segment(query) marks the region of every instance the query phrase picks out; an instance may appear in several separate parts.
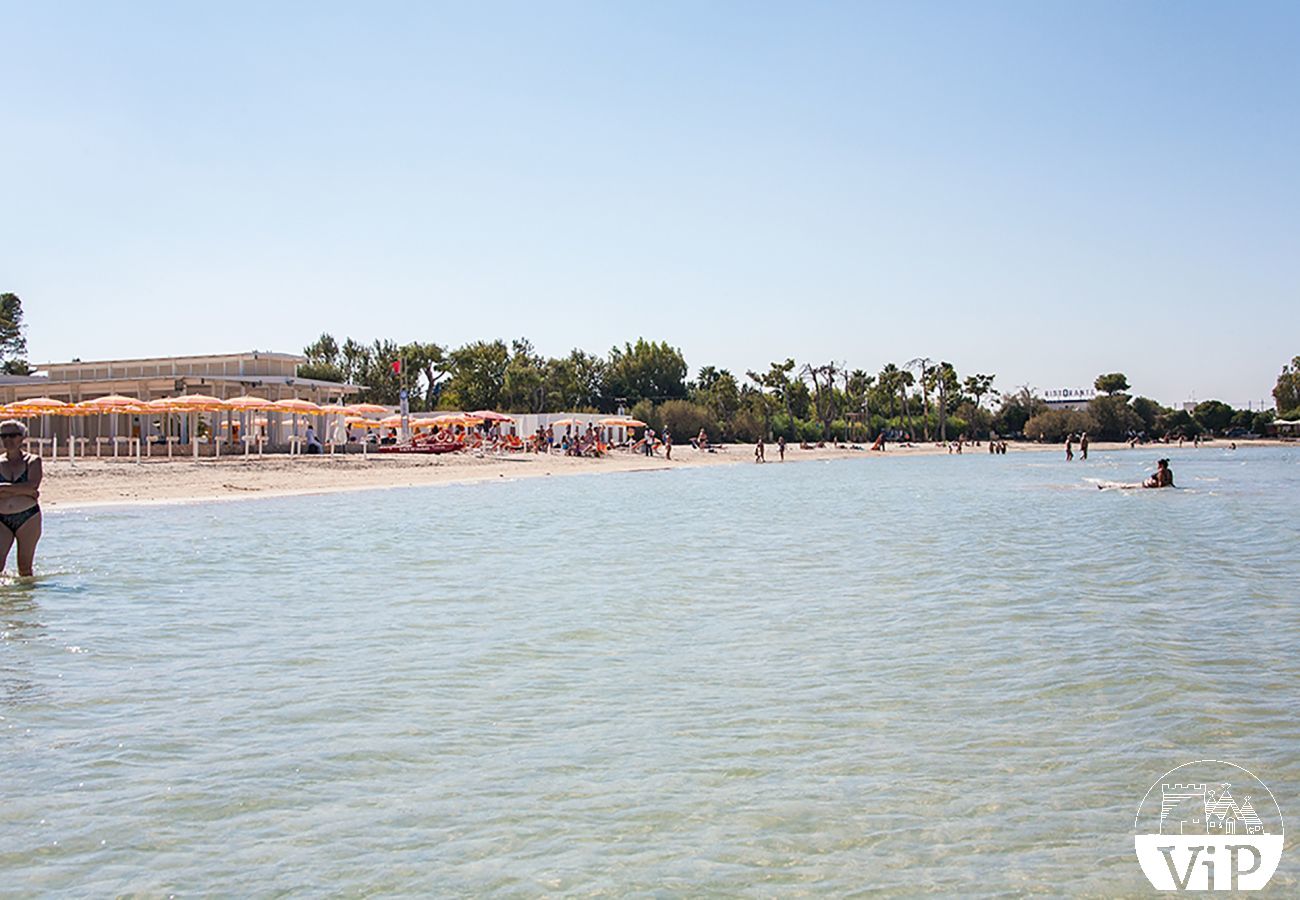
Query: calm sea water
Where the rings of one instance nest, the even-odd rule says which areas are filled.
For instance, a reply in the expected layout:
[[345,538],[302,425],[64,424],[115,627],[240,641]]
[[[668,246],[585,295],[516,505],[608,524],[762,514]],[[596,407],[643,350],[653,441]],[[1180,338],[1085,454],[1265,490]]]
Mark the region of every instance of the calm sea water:
[[[1300,822],[1300,450],[1170,451],[1180,491],[1099,491],[1085,479],[1136,480],[1153,468],[1155,452],[1117,453],[1067,465],[1050,454],[859,460],[568,478],[213,504],[49,513],[37,585],[0,588],[0,891],[97,894],[633,894],[1147,894],[1131,845],[1134,813],[1148,787],[1174,765],[1208,756],[1239,763],[1265,780],[1292,821]],[[1269,894],[1297,894],[1300,851],[1291,837]]]

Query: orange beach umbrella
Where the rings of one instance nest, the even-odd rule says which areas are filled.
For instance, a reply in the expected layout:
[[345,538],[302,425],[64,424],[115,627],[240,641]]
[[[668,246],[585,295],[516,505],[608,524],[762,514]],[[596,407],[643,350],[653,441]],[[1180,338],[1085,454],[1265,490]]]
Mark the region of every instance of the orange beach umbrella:
[[56,414],[69,407],[69,403],[46,397],[40,397],[16,401],[10,405],[10,411],[25,411],[30,410],[35,414]]
[[318,405],[309,401],[296,398],[278,400],[273,403],[271,408],[287,412],[299,414],[319,414],[325,411]]
[[95,411],[102,411],[106,412],[125,407],[139,407],[142,402],[137,398],[133,398],[122,395],[112,394],[82,401],[76,405],[80,408]]
[[225,403],[227,408],[233,410],[260,410],[269,408],[273,406],[272,401],[264,398],[248,395],[241,395],[241,396],[229,399]]

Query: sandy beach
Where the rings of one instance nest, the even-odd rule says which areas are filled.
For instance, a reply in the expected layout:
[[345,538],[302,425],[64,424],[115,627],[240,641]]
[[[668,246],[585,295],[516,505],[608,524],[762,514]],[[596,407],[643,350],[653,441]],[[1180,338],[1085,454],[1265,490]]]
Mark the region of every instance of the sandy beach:
[[[619,452],[597,459],[526,454],[494,455],[451,454],[435,456],[354,455],[234,457],[217,460],[152,460],[139,464],[126,460],[78,459],[73,466],[63,459],[53,462],[46,460],[41,502],[48,509],[109,505],[236,500],[262,497],[481,482],[509,479],[743,464],[753,464],[753,445],[735,444],[722,446],[717,452],[699,452],[688,446],[675,448],[672,461]],[[905,456],[950,455],[946,449],[932,444],[909,447],[890,446],[885,453],[850,449],[846,446],[802,450],[795,446],[787,448],[786,463],[863,457],[882,462]],[[1092,453],[1125,452],[1155,453],[1158,448],[1149,444],[1132,451],[1123,443],[1095,443]],[[1026,443],[1009,445],[1009,453],[1063,453],[1062,446]],[[987,454],[987,447],[967,447],[963,456]],[[779,465],[774,445],[767,446],[768,464]],[[1226,441],[1205,445],[1204,450],[1227,448]],[[1277,443],[1258,441],[1249,446]]]

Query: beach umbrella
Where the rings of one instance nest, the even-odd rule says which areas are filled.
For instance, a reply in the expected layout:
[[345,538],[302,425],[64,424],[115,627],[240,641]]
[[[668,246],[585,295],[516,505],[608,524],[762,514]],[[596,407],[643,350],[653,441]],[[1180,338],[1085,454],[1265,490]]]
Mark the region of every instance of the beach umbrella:
[[274,401],[271,408],[278,411],[291,413],[292,429],[293,433],[297,435],[297,415],[306,415],[319,414],[323,411],[320,406],[312,402],[295,398]]
[[[190,439],[193,450],[193,457],[197,460],[199,455],[197,429],[199,413],[206,411],[219,411],[227,408],[225,401],[214,396],[201,394],[186,394],[170,398],[165,398],[162,402],[163,408],[174,411],[188,413],[193,417],[190,432]],[[214,427],[213,432],[214,447],[217,441]]]
[[41,411],[53,412],[57,410],[68,408],[68,403],[51,398],[45,397],[38,397],[22,400],[18,400],[9,406],[18,409],[31,409]]
[[[76,407],[88,415],[98,414],[100,418],[98,427],[102,437],[102,417],[106,414],[113,415],[112,425],[113,453],[114,457],[118,456],[117,433],[117,422],[116,415],[136,411],[142,403],[137,398],[133,398],[122,395],[111,394],[79,402]],[[97,439],[97,455],[99,446]]]
[[[273,408],[273,403],[268,399],[246,394],[225,400],[227,411],[238,411],[242,414],[250,413]],[[254,428],[259,424],[265,425],[267,419],[263,418],[259,419],[255,418],[251,421]],[[249,440],[244,440],[245,457],[249,455]],[[259,456],[261,451],[259,443]]]
[[267,399],[250,395],[242,395],[225,401],[225,405],[227,409],[236,410],[261,410],[269,408],[273,406],[273,402]]
[[[46,416],[50,414],[61,414],[61,410],[66,409],[70,404],[52,398],[44,397],[16,401],[10,405],[10,414],[18,415],[24,418],[30,418],[37,415],[41,415],[41,439],[44,440],[46,428]],[[57,437],[56,436],[53,455],[57,457]]]
[[392,414],[379,421],[379,425],[382,427],[396,428],[401,426],[402,418],[399,414]]
[[549,423],[552,426],[581,426],[587,423],[584,420],[577,418],[568,418]]
[[77,405],[79,408],[100,411],[105,411],[118,408],[138,406],[141,402],[138,398],[133,398],[122,395],[111,394],[79,402]]
[[272,408],[290,412],[297,414],[318,414],[328,411],[320,406],[312,402],[296,398],[273,401]]
[[479,410],[470,414],[473,416],[486,421],[505,422],[514,422],[515,420],[511,416],[488,410]]
[[351,404],[345,407],[349,412],[360,415],[369,416],[385,415],[391,412],[391,408],[375,404],[365,403],[359,403],[357,404]]

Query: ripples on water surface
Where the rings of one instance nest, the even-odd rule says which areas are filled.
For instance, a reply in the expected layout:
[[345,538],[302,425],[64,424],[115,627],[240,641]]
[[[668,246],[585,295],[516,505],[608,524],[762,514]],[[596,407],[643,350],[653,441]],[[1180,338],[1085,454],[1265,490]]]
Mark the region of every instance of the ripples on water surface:
[[[1154,453],[1117,453],[1067,465],[1048,454],[861,460],[585,477],[214,504],[48,514],[38,585],[0,585],[0,873],[8,889],[106,894],[319,892],[510,893],[790,893],[1133,894],[1149,890],[1132,855],[1132,818],[1147,787],[1175,764],[1209,756],[1234,761],[1259,774],[1294,821],[1300,821],[1300,613],[1296,605],[1300,452],[1205,449],[1171,453],[1180,491],[1098,492],[1084,477],[1132,481],[1152,467]],[[1270,893],[1295,895],[1300,853],[1291,837]]]

